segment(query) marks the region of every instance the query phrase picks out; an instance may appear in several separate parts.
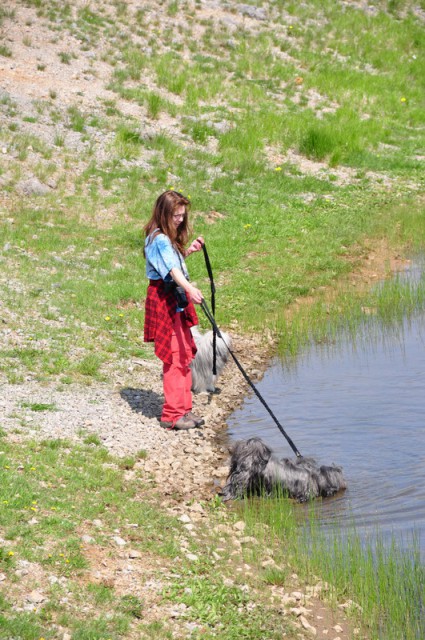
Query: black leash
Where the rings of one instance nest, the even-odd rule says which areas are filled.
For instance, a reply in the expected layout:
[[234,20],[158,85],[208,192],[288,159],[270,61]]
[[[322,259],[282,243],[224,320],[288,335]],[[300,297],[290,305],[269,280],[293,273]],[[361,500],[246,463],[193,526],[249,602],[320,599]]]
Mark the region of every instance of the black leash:
[[[212,269],[208,254],[205,243],[202,246],[206,267],[208,274],[210,282],[211,294],[211,302],[212,316],[215,317],[215,292],[216,292]],[[212,371],[213,375],[217,375],[216,360],[217,356],[216,343],[217,332],[213,325],[213,364]]]
[[[298,450],[292,440],[285,431],[270,408],[241,365],[233,352],[224,340],[224,341],[231,356],[246,381],[267,410],[281,432],[294,452],[297,457],[302,457],[301,453]],[[206,316],[210,322],[215,332],[219,338],[223,339],[221,333],[216,323],[213,315],[203,299],[201,306]]]

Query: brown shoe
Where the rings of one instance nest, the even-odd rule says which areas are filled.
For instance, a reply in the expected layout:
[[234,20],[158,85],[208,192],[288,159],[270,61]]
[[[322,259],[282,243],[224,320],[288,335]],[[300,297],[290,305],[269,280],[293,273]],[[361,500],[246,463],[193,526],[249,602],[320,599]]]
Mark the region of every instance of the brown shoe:
[[174,428],[174,429],[179,430],[186,430],[197,427],[198,426],[195,421],[190,418],[188,413],[187,414],[183,416],[175,423]]
[[187,413],[186,416],[195,422],[197,427],[199,427],[205,424],[205,420],[201,417],[198,416],[191,411]]

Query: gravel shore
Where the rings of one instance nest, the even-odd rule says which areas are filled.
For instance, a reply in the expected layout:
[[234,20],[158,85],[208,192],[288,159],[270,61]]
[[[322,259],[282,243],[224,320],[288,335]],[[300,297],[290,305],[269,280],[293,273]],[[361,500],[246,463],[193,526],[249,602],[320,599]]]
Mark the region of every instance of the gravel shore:
[[[228,440],[226,432],[226,418],[242,401],[249,388],[231,360],[218,382],[219,393],[194,395],[194,411],[205,418],[205,427],[184,432],[170,432],[161,428],[158,421],[163,403],[161,373],[161,362],[156,361],[138,361],[130,366],[132,382],[128,386],[113,380],[107,383],[93,383],[89,385],[59,385],[55,382],[41,384],[33,380],[19,385],[2,384],[0,388],[0,411],[3,416],[2,426],[17,441],[28,438],[40,440],[51,438],[67,439],[74,442],[82,442],[94,434],[112,454],[120,457],[139,456],[141,451],[146,452],[146,457],[141,457],[138,463],[150,473],[163,493],[200,499],[213,495],[225,480],[228,468]],[[256,381],[266,366],[271,348],[269,343],[267,353],[258,338],[234,337],[235,349],[248,373]]]

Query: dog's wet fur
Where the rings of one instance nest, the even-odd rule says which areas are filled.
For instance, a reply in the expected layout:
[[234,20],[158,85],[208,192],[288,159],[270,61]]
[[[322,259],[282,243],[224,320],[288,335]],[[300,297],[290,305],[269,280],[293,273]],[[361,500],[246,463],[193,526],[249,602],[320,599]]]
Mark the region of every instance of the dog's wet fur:
[[216,380],[223,370],[228,360],[229,351],[232,347],[231,337],[227,334],[221,331],[222,338],[216,337],[216,368],[217,374],[213,375],[213,332],[209,331],[202,335],[197,326],[190,328],[197,348],[197,352],[195,357],[191,364],[192,376],[192,392],[197,393],[205,392],[214,393],[216,390]]
[[329,497],[346,488],[346,484],[341,467],[333,465],[329,466],[318,466],[314,459],[301,457],[281,460],[274,456],[271,449],[259,438],[252,438],[248,440],[236,442],[232,449],[229,475],[222,493],[223,500],[237,499],[252,495],[261,495],[281,494],[300,502],[305,502],[318,497]]

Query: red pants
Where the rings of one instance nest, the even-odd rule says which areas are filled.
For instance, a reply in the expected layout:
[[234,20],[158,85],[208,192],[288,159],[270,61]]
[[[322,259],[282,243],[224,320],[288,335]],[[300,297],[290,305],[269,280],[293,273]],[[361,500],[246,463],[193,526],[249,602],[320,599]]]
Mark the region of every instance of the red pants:
[[182,319],[182,313],[176,313],[173,325],[173,331],[171,340],[172,364],[163,363],[163,386],[165,401],[162,413],[161,420],[174,424],[180,418],[192,409],[192,396],[191,392],[192,378],[190,366],[193,356],[191,345],[191,334],[190,329]]

